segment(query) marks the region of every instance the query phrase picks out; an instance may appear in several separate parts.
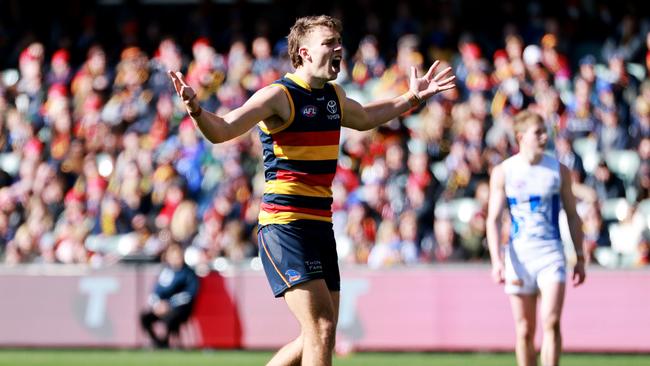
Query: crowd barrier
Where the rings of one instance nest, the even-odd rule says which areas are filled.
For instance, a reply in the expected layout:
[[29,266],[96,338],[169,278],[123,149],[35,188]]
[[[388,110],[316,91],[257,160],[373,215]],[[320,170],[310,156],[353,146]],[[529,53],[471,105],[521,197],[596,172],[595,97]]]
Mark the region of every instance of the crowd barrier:
[[[337,338],[338,345],[360,350],[449,351],[513,351],[514,329],[507,298],[502,288],[492,283],[487,265],[422,267],[375,271],[364,268],[344,268]],[[100,270],[62,266],[33,266],[0,268],[0,347],[77,347],[136,348],[149,344],[138,324],[138,316],[154,283],[159,267],[155,265],[131,264]],[[277,348],[298,334],[298,324],[289,313],[282,299],[273,298],[262,272],[250,270],[231,270],[224,272],[213,272],[201,279],[201,288],[193,317],[181,330],[181,344],[188,348],[228,348],[261,349]],[[650,352],[650,270],[608,270],[590,267],[587,282],[580,288],[568,287],[562,326],[564,350],[579,352]]]

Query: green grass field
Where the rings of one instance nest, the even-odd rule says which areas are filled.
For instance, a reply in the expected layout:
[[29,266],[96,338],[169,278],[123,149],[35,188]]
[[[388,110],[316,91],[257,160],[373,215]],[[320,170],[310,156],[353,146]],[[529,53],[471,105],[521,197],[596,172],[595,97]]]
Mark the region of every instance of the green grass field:
[[[175,366],[179,365],[188,366],[200,365],[213,366],[231,366],[264,365],[273,354],[266,352],[236,351],[138,351],[100,350],[46,350],[22,349],[20,350],[0,350],[0,366],[103,366],[125,366],[134,365]],[[366,353],[357,353],[344,358],[336,357],[333,364],[343,366],[391,366],[395,365],[404,366],[428,365],[443,366],[496,366],[515,365],[514,355],[506,353]],[[563,366],[650,366],[650,355],[573,354],[566,354],[561,361]]]

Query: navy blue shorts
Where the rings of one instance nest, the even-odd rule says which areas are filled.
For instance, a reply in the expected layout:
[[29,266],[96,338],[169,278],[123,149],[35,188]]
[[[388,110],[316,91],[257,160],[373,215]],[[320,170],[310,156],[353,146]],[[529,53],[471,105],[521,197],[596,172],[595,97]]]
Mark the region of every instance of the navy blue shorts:
[[259,252],[267,278],[275,297],[282,297],[287,289],[300,283],[316,279],[324,279],[330,291],[340,291],[340,276],[334,235],[331,223],[311,220],[300,220],[285,224],[270,224],[259,228],[258,233]]

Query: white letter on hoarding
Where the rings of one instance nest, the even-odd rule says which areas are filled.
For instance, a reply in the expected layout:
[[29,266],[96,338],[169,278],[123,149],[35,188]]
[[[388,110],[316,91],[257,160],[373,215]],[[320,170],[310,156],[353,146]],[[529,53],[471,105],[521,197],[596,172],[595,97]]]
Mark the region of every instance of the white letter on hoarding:
[[86,293],[89,295],[84,319],[87,326],[91,328],[100,328],[104,323],[106,315],[106,310],[107,296],[111,293],[116,292],[119,288],[119,283],[115,278],[109,277],[104,277],[94,278],[82,278],[80,281],[79,288],[82,293]]

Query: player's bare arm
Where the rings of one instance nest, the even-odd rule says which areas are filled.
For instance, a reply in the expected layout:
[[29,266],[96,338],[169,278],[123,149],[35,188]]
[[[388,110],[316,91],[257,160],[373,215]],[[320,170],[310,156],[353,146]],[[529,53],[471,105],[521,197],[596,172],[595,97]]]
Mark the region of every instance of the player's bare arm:
[[411,67],[409,86],[409,91],[403,95],[387,100],[379,101],[370,103],[364,106],[353,100],[346,97],[342,88],[338,87],[339,91],[343,96],[344,110],[346,111],[343,116],[342,126],[358,130],[368,130],[376,127],[391,120],[413,108],[418,106],[432,96],[440,92],[454,88],[454,84],[455,76],[449,76],[451,69],[450,67],[446,68],[435,75],[434,73],[440,61],[435,61],[424,76],[418,78],[415,67]]
[[492,170],[490,179],[489,190],[488,212],[486,220],[486,231],[487,239],[492,265],[492,278],[497,283],[504,283],[504,261],[501,256],[500,245],[500,235],[499,224],[505,201],[505,180],[501,165],[498,165]]
[[571,238],[573,243],[577,258],[576,266],[575,266],[573,274],[573,283],[575,287],[583,283],[585,279],[584,255],[583,244],[584,235],[582,229],[582,222],[576,210],[576,199],[572,192],[570,172],[568,168],[560,163],[561,183],[560,193],[563,205],[567,218]]
[[290,107],[287,97],[281,89],[273,86],[268,86],[259,90],[239,108],[233,110],[221,117],[213,113],[202,110],[196,98],[196,93],[185,81],[181,73],[169,71],[169,75],[178,95],[185,104],[188,112],[204,136],[212,143],[220,143],[237,137],[248,131],[256,124],[261,121],[277,119],[284,121],[288,120],[290,113]]

